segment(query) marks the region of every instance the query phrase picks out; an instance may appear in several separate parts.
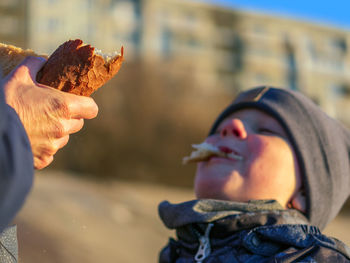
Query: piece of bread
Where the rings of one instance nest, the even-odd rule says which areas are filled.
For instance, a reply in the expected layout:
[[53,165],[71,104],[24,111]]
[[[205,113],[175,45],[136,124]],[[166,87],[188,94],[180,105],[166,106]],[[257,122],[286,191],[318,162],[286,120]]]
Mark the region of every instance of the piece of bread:
[[205,142],[204,142],[200,144],[193,144],[192,147],[197,150],[191,152],[190,156],[184,157],[183,160],[183,164],[187,164],[191,162],[199,162],[208,160],[211,156],[217,156],[226,157],[225,153],[220,151],[220,149],[213,145]]
[[30,56],[43,57],[47,59],[49,57],[46,55],[40,55],[36,54],[33,50],[27,49],[25,50],[15,46],[6,44],[0,43],[0,65],[2,72],[2,73],[5,77],[7,75],[19,64],[28,56]]
[[57,48],[37,75],[37,82],[68,92],[78,95],[89,96],[95,91],[103,85],[115,75],[116,75],[120,68],[123,60],[123,46],[121,49],[121,54],[117,53],[109,55],[104,55],[93,47],[89,45],[85,45],[81,39],[67,41]]
[[226,153],[222,151],[217,147],[211,144],[204,142],[200,144],[193,144],[192,147],[197,150],[191,152],[190,156],[184,157],[183,160],[183,164],[187,164],[193,162],[198,162],[205,161],[209,160],[210,157],[215,156],[232,159],[237,160],[243,160],[243,157],[232,152],[230,153]]
[[[37,75],[37,81],[42,84],[78,95],[89,96],[95,91],[102,86],[118,72],[122,64],[124,58],[123,53],[123,46],[120,53],[104,54],[89,45],[84,44],[81,39],[67,41],[58,47],[49,58]],[[31,50],[26,50],[13,46],[4,44],[0,44],[0,65],[5,76],[11,72],[26,56],[48,57],[45,55],[39,55]]]

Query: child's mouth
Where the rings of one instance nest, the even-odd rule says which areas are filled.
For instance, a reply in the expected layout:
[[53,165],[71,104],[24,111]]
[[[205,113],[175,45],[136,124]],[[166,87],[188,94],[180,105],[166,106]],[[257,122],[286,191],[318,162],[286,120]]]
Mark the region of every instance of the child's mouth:
[[232,149],[226,146],[220,146],[218,147],[221,152],[225,153],[226,156],[225,157],[229,159],[237,160],[241,160],[244,158]]

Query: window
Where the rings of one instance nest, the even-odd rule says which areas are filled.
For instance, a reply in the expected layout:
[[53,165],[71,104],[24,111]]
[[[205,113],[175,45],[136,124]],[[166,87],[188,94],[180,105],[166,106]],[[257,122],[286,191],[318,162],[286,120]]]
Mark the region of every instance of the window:
[[58,18],[49,18],[47,21],[47,28],[48,32],[50,32],[57,31],[57,30],[59,27],[60,22]]
[[318,60],[318,56],[314,41],[310,38],[307,36],[305,36],[304,41],[306,48],[306,49],[310,56],[313,62],[316,62]]
[[267,33],[265,27],[263,25],[256,23],[253,26],[253,32],[256,34],[266,35]]
[[173,35],[169,28],[168,27],[164,27],[162,31],[161,38],[161,45],[163,56],[169,56],[171,52],[171,44],[173,40]]
[[137,15],[135,6],[132,2],[128,1],[123,1],[119,2],[116,2],[112,8],[113,8],[112,12],[115,23],[115,24],[118,28],[118,30],[124,33],[126,32],[130,32],[134,31],[137,25]]
[[196,17],[193,13],[189,12],[185,15],[185,23],[186,27],[191,28],[189,29],[194,29],[197,25],[197,21]]
[[285,41],[285,50],[287,65],[288,65],[287,70],[287,81],[289,88],[293,90],[297,90],[298,88],[298,76],[297,65],[295,56],[295,52],[293,44],[292,44],[288,38],[286,38]]
[[340,37],[335,37],[337,38],[332,38],[328,41],[329,45],[329,46],[334,52],[342,54],[346,53],[347,49],[347,44],[345,39]]
[[350,86],[349,84],[341,83],[343,84],[336,83],[338,84],[334,84],[330,85],[331,93],[336,97],[350,97]]

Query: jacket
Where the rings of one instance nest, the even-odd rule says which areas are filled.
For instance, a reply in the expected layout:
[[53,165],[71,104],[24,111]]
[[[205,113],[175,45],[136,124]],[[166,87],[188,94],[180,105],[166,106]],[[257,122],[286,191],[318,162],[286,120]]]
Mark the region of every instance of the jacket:
[[323,235],[317,227],[309,225],[305,217],[297,210],[285,210],[275,201],[251,201],[247,203],[243,203],[213,200],[195,200],[179,204],[171,204],[165,201],[160,204],[159,209],[160,216],[166,226],[170,229],[176,229],[177,239],[170,238],[168,245],[160,252],[159,263],[168,263],[172,262],[183,263],[196,262],[211,263],[266,262],[350,262],[350,249],[340,241]]
[[16,227],[7,228],[23,204],[31,188],[34,174],[33,159],[30,143],[24,128],[19,118],[14,109],[9,106],[5,103],[4,94],[1,86],[0,89],[0,262],[17,262],[17,244]]

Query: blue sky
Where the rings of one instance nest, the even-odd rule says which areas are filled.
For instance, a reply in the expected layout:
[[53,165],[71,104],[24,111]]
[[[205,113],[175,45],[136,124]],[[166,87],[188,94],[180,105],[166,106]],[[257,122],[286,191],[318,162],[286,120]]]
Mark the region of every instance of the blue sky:
[[298,0],[198,0],[200,1],[215,4],[247,10],[266,12],[279,15],[285,15],[292,18],[299,18],[303,20],[320,23],[343,28],[350,30],[350,0]]

